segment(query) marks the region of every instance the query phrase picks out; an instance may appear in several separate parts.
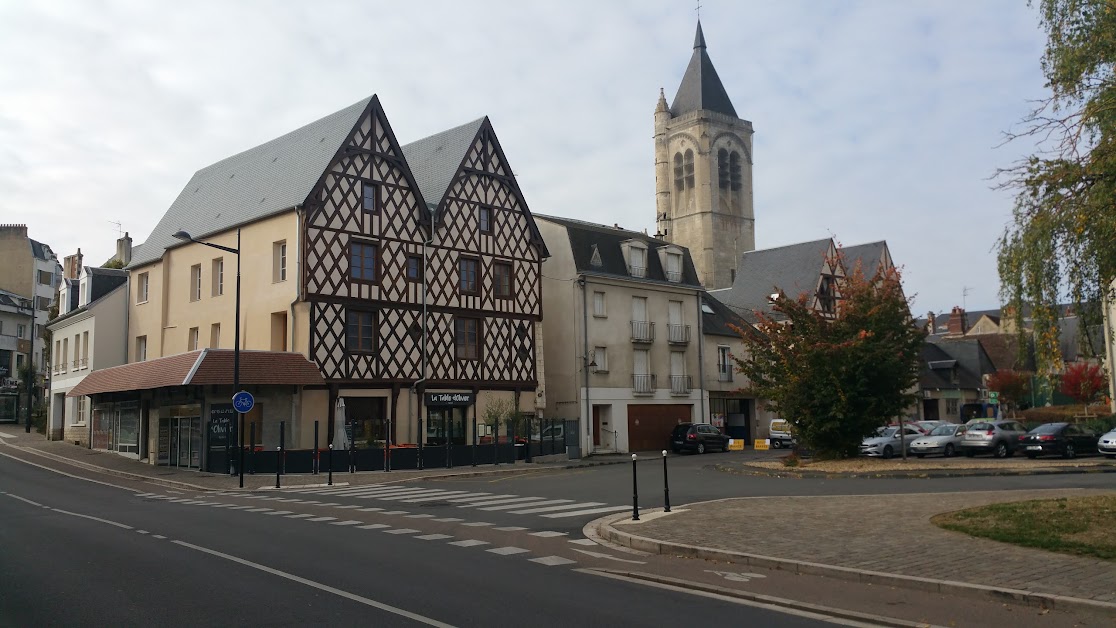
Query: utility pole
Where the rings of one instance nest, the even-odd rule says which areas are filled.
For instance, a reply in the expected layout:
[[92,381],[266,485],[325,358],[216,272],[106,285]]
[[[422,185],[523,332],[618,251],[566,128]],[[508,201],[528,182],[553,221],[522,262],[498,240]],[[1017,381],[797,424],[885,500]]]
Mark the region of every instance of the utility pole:
[[29,301],[31,323],[29,329],[29,333],[30,345],[28,353],[27,370],[28,375],[27,380],[27,403],[25,423],[25,429],[26,433],[30,433],[31,429],[33,397],[34,381],[35,375],[34,366],[35,332],[35,299],[34,294]]

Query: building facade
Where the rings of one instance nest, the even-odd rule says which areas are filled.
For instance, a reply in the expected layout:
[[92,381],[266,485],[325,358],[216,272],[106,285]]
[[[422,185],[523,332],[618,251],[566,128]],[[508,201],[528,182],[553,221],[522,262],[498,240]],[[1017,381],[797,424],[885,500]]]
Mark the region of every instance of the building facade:
[[[24,360],[31,359],[37,374],[37,386],[45,382],[50,356],[42,331],[47,321],[61,277],[61,267],[55,254],[48,245],[28,237],[27,225],[0,225],[0,289],[25,301],[22,307],[27,320],[24,324],[27,333],[19,338],[28,341],[27,347],[9,353],[2,353],[11,349],[0,349],[0,368],[8,368],[8,378],[18,379],[19,370]],[[33,304],[33,311],[27,307],[28,301]]]

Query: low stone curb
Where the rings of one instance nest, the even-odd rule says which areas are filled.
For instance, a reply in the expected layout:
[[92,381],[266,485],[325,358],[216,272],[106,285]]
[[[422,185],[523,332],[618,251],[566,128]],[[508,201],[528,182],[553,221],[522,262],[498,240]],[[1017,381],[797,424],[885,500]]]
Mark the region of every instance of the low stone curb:
[[36,449],[12,445],[8,445],[21,451],[68,464],[81,469],[97,472],[116,477],[138,481],[146,482],[170,488],[201,491],[209,491],[214,489],[194,484],[123,471],[86,463],[52,453]]
[[900,471],[856,472],[836,472],[801,470],[777,470],[743,464],[743,468],[717,464],[714,469],[721,472],[745,475],[794,478],[840,479],[924,479],[966,477],[993,477],[1097,474],[1116,473],[1116,465],[1105,465],[1090,467],[1079,467],[1024,469],[1006,469],[1002,470],[990,469],[960,469],[954,470],[936,469]]
[[708,560],[719,560],[799,574],[827,576],[867,584],[907,588],[945,595],[956,595],[991,599],[996,601],[1021,603],[1033,607],[1084,611],[1112,616],[1116,616],[1116,603],[1103,602],[1094,600],[1001,587],[880,572],[773,557],[657,540],[620,531],[613,527],[612,523],[626,519],[628,514],[598,519],[598,533],[601,538],[625,547],[655,554],[664,554]]

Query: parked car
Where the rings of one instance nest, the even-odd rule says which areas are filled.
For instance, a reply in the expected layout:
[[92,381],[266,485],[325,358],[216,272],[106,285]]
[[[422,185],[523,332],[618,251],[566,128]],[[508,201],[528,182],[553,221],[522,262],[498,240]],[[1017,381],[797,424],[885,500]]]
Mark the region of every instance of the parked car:
[[983,420],[971,422],[960,444],[962,450],[967,457],[972,457],[979,453],[991,453],[998,458],[1011,457],[1019,446],[1019,437],[1027,433],[1026,429],[1015,420],[1002,420]]
[[917,427],[926,434],[930,434],[933,430],[942,425],[946,425],[948,422],[937,420],[926,420],[924,421],[916,421],[911,424]]
[[1108,458],[1116,458],[1116,428],[1115,428],[1104,434],[1098,439],[1097,446],[1098,451],[1103,454]]
[[876,436],[864,439],[860,447],[860,454],[865,456],[880,457],[888,459],[902,451],[901,447],[909,449],[912,442],[916,439],[923,436],[922,432],[911,426],[904,426],[902,438],[898,427],[887,426],[879,429]]
[[1074,458],[1079,453],[1096,453],[1098,446],[1097,435],[1093,432],[1075,425],[1063,422],[1041,424],[1019,439],[1026,456],[1032,459],[1044,454],[1058,453],[1065,458]]
[[915,440],[910,447],[911,453],[921,458],[929,454],[941,454],[948,458],[954,456],[967,429],[965,425],[951,424],[942,424],[935,427],[929,434]]
[[671,434],[671,446],[674,453],[680,453],[684,451],[693,451],[701,455],[711,449],[728,450],[729,438],[711,425],[705,424],[681,423],[676,425]]
[[793,436],[791,432],[791,427],[788,421],[781,419],[772,419],[769,425],[769,440],[772,448],[778,449],[784,447],[792,447],[795,443]]

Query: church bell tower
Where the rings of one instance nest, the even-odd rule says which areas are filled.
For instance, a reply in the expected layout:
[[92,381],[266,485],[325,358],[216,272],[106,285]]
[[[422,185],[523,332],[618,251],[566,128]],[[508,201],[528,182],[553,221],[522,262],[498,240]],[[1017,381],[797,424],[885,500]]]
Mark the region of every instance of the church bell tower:
[[708,55],[701,26],[699,21],[692,56],[672,104],[668,106],[662,89],[655,112],[656,230],[666,241],[689,248],[703,286],[711,290],[732,286],[740,255],[755,248],[752,172],[752,123],[738,117]]

